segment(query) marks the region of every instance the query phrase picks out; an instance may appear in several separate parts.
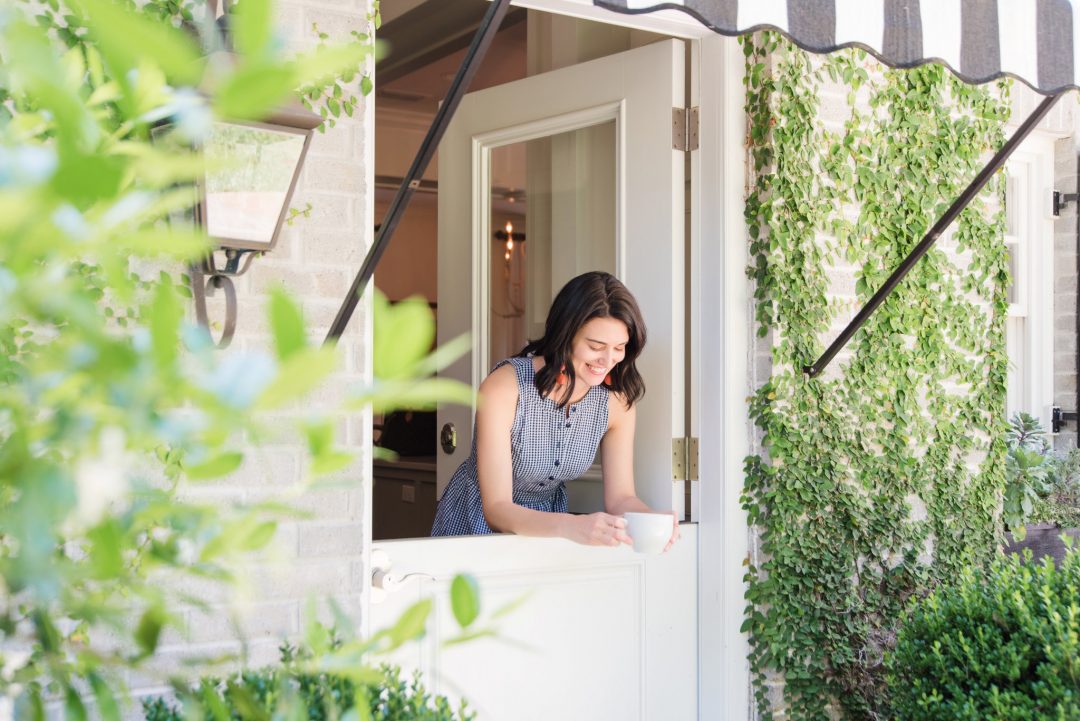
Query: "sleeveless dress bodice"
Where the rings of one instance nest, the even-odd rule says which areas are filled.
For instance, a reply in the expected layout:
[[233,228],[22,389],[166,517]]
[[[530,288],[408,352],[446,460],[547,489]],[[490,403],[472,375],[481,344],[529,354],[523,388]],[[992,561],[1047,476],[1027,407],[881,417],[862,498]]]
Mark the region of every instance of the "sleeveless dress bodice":
[[[515,357],[500,362],[493,370],[509,363],[515,368],[519,396],[514,419],[509,432],[512,462],[512,495],[514,503],[533,510],[552,512],[567,512],[566,482],[578,478],[591,466],[608,424],[608,390],[603,386],[592,387],[578,403],[560,409],[555,400],[541,396],[535,385],[535,373],[532,357]],[[475,423],[470,456],[461,464],[450,480],[438,505],[431,536],[493,534],[484,517],[478,481]]]

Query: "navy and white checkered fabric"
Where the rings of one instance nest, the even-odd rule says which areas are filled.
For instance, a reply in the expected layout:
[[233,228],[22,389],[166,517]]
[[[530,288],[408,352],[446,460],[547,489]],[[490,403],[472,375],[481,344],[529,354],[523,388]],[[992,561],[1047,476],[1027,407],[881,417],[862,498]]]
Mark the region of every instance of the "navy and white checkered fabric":
[[[566,481],[576,479],[591,466],[608,424],[608,392],[605,386],[594,386],[578,404],[560,410],[554,400],[542,397],[536,389],[532,358],[512,358],[500,362],[495,369],[509,363],[515,368],[518,383],[519,397],[510,435],[513,474],[512,485],[513,502],[529,509],[551,512],[567,512]],[[476,438],[475,426],[471,453],[453,475],[439,503],[431,536],[492,534],[483,513],[476,463]]]

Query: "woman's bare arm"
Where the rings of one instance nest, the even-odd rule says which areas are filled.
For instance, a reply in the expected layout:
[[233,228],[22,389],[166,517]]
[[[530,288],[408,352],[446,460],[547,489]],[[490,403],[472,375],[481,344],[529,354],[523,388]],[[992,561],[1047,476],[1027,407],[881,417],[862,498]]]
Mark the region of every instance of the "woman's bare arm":
[[[609,400],[609,425],[601,445],[605,510],[610,514],[619,516],[628,512],[655,512],[636,495],[633,471],[633,446],[636,418],[636,406],[628,407],[620,395],[612,394]],[[673,525],[672,534],[664,550],[668,550],[680,537],[677,516],[673,513]]]
[[633,472],[633,446],[636,418],[636,407],[627,407],[621,396],[613,393],[609,399],[609,425],[601,444],[601,454],[605,510],[614,515],[637,511],[646,512],[650,511],[649,507],[637,497],[635,487]]
[[535,511],[513,503],[512,486],[511,430],[518,400],[518,391],[515,368],[506,364],[491,374],[480,386],[476,426],[478,478],[485,518],[491,530],[529,536],[562,537],[581,543],[596,545],[616,545],[629,541],[623,530],[626,522],[609,514],[593,514],[586,516]]

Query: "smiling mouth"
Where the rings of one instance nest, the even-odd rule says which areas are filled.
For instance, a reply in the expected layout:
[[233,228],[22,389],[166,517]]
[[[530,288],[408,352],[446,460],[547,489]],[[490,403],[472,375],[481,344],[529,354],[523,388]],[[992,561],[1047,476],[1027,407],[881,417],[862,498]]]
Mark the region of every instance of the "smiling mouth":
[[587,369],[594,375],[602,375],[606,374],[607,370],[606,368],[601,368],[594,366],[590,364],[586,364]]

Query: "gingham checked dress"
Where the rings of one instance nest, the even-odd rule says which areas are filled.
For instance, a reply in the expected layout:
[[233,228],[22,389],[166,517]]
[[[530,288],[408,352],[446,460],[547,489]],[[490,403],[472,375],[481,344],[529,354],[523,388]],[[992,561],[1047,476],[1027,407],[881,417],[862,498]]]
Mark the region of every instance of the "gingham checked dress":
[[[590,467],[608,424],[608,391],[604,385],[592,387],[578,403],[566,408],[559,408],[555,400],[541,396],[535,385],[535,374],[532,357],[516,357],[499,362],[492,371],[509,363],[515,368],[519,395],[510,435],[513,474],[512,497],[515,503],[529,509],[552,512],[568,512],[565,482],[576,479]],[[438,505],[431,536],[473,535],[494,533],[485,521],[478,482],[476,454],[475,425],[470,455],[453,475]]]

